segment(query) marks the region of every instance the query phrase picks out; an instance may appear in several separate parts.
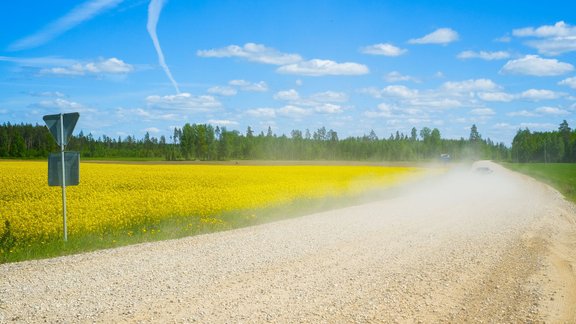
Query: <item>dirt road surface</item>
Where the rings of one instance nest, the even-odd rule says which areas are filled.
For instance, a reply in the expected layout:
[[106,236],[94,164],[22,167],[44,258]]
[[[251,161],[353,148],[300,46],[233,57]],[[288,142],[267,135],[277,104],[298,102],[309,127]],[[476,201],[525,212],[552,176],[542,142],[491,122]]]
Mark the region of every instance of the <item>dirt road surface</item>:
[[491,162],[482,162],[476,165],[491,168],[492,174],[468,171],[451,172],[439,180],[419,186],[399,196],[376,202],[243,229],[164,242],[145,244],[53,259],[0,265],[0,322],[230,322],[307,322],[311,323],[374,322],[576,322],[576,210],[558,192],[529,178],[506,170]]

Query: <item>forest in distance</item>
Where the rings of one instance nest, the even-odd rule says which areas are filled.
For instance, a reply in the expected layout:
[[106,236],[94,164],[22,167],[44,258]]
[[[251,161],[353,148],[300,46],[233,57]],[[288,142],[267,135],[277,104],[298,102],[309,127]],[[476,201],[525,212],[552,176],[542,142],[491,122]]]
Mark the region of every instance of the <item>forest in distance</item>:
[[[84,159],[163,159],[168,161],[185,160],[215,161],[236,160],[333,160],[378,161],[431,161],[447,155],[453,160],[470,160],[485,159],[516,162],[576,162],[576,134],[564,119],[557,131],[545,132],[532,132],[528,129],[519,129],[510,147],[483,138],[475,125],[471,125],[469,138],[451,139],[442,138],[439,129],[424,127],[418,131],[414,126],[409,135],[397,132],[381,139],[372,129],[367,135],[340,139],[336,131],[322,127],[314,131],[292,130],[289,136],[274,134],[270,128],[257,134],[248,126],[245,133],[207,124],[186,124],[181,128],[174,128],[172,136],[156,138],[147,133],[141,138],[130,136],[113,138],[105,135],[96,138],[90,134],[86,135],[82,132],[72,136],[66,150],[79,152]],[[0,127],[0,158],[30,159],[45,158],[52,152],[60,151],[46,127],[41,125],[2,123]]]

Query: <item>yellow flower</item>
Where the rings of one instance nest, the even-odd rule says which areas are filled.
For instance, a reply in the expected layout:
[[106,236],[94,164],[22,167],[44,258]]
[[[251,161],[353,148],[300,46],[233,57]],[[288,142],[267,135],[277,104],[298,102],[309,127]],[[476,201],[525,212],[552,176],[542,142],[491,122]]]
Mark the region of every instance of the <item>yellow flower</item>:
[[[300,199],[312,199],[362,193],[370,189],[387,187],[412,176],[424,174],[423,170],[407,167],[351,166],[249,166],[215,165],[145,165],[82,163],[80,167],[80,185],[67,188],[68,236],[95,233],[99,235],[111,231],[120,230],[133,237],[132,228],[141,227],[142,233],[169,218],[186,218],[187,228],[199,228],[203,225],[213,228],[226,228],[226,222],[219,217],[224,213],[232,211],[251,210],[288,203]],[[47,162],[0,161],[0,234],[4,232],[5,220],[10,221],[12,234],[18,242],[45,242],[59,239],[62,234],[61,188],[47,186]],[[254,219],[256,215],[251,213],[247,218]],[[189,218],[197,217],[197,222]]]

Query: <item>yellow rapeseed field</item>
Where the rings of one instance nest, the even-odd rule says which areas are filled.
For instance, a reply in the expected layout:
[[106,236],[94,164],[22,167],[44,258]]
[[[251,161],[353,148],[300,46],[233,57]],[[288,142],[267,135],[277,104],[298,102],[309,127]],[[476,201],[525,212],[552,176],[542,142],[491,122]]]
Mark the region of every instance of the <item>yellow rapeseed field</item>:
[[[181,217],[192,217],[201,222],[224,226],[225,221],[218,216],[226,211],[248,210],[287,203],[299,199],[315,198],[359,193],[377,187],[385,187],[396,183],[401,179],[423,173],[419,169],[404,167],[350,166],[258,166],[224,165],[123,164],[82,163],[80,169],[80,186],[67,187],[68,209],[68,232],[70,237],[85,233],[103,233],[116,230],[130,230],[142,224],[154,224],[168,218]],[[47,186],[47,162],[0,161],[0,235],[4,232],[6,219],[11,223],[11,235],[20,242],[38,242],[58,239],[62,234],[61,188]]]

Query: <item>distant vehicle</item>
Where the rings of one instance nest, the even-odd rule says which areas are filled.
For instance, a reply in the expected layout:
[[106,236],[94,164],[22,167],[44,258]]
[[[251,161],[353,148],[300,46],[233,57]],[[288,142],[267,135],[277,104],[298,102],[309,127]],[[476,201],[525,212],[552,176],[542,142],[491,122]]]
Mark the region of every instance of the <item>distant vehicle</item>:
[[493,170],[492,170],[488,167],[477,167],[475,170],[476,173],[483,174],[489,174],[493,172]]
[[441,154],[440,156],[440,160],[445,163],[449,162],[451,160],[451,156],[448,154]]

